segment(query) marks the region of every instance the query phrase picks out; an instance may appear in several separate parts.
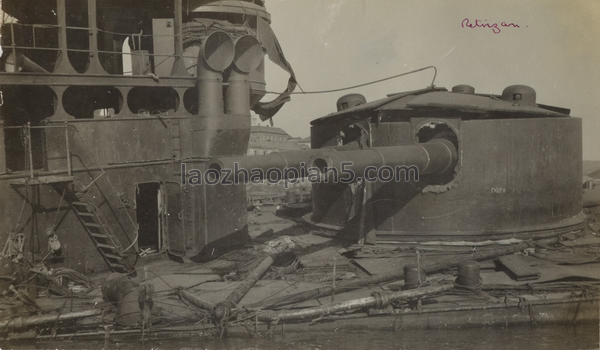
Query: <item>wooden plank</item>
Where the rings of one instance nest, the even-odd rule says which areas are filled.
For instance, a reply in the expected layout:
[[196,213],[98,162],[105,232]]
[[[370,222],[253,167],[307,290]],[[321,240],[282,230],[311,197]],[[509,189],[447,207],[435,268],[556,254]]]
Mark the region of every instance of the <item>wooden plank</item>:
[[599,245],[600,243],[600,237],[598,237],[591,235],[586,235],[586,236],[567,241],[561,241],[561,244],[568,247],[586,246],[595,245]]

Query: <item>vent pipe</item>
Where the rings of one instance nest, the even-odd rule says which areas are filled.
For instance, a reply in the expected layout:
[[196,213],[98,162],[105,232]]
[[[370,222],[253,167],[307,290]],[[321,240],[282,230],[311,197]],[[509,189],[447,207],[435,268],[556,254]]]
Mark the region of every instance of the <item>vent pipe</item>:
[[224,114],[223,99],[223,70],[230,66],[234,56],[234,45],[232,40],[227,33],[217,31],[210,34],[203,40],[199,51],[196,69],[197,73],[196,78],[196,84],[198,92],[198,116],[191,120],[192,137],[194,141],[192,144],[192,157],[208,158],[211,154],[218,136],[218,132],[220,121]]
[[353,94],[348,94],[343,96],[339,98],[336,104],[338,113],[339,112],[346,109],[347,109],[361,105],[366,103],[366,99],[363,95],[356,93],[351,93]]
[[262,60],[263,56],[262,48],[256,37],[249,35],[245,35],[238,38],[235,42],[235,53],[232,66],[228,80],[229,85],[226,91],[226,101],[225,110],[226,114],[245,115],[250,116],[250,88],[249,73],[257,69]]
[[513,105],[532,106],[536,107],[536,91],[531,87],[524,85],[512,85],[504,89],[502,93],[501,99],[506,101],[513,102]]
[[212,140],[209,155],[213,157],[246,155],[250,137],[251,122],[250,109],[250,82],[249,73],[255,70],[259,66],[263,55],[261,46],[256,37],[249,35],[244,35],[234,40],[234,54],[233,63],[226,72],[225,105],[225,115],[218,119],[218,124],[212,125],[219,137]]
[[232,62],[234,55],[234,45],[229,35],[223,32],[214,32],[205,38],[201,45],[197,65],[197,70],[198,104],[199,104],[198,113],[201,116],[221,116],[223,113],[223,103],[222,88],[223,78],[222,73]]
[[[205,38],[200,47],[197,69],[198,105],[198,117],[192,121],[192,128],[194,132],[193,157],[208,158],[224,156],[233,156],[246,154],[250,135],[250,84],[249,73],[257,69],[263,58],[262,48],[256,37],[249,35],[243,35],[233,41],[227,32],[214,32]],[[224,99],[223,92],[223,73],[226,69],[227,80]]]

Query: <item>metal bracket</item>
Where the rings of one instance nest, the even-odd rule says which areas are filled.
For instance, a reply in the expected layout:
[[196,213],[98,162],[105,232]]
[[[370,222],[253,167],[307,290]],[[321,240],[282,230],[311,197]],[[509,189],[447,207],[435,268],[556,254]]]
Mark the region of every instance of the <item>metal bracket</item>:
[[[94,179],[87,185],[85,185],[81,188],[80,189],[81,192],[87,192],[87,191],[98,179],[104,175],[106,175],[105,174],[104,170],[99,176]],[[82,184],[83,186],[83,183]]]

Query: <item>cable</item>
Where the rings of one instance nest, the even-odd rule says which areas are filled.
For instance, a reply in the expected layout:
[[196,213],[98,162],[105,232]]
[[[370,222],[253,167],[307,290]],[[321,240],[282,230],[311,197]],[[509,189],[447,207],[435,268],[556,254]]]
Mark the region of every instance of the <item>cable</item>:
[[[55,268],[51,275],[46,276],[51,283],[48,289],[57,295],[62,296],[75,297],[79,298],[84,297],[95,289],[95,285],[93,281],[86,276],[70,268]],[[80,286],[80,292],[74,292],[69,287],[65,287],[61,284],[62,278],[66,278],[71,281]]]
[[[396,75],[381,79],[369,82],[348,87],[340,88],[336,89],[315,91],[290,92],[285,94],[319,94],[336,92],[343,91],[374,84],[393,79],[403,76],[419,72],[427,69],[434,68],[434,76],[431,85],[433,88],[437,73],[437,68],[434,66],[428,66],[423,68],[422,68],[408,72]],[[266,94],[275,94],[279,95],[281,92],[266,91]]]
[[167,281],[162,278],[162,276],[155,272],[148,269],[147,271],[155,275],[161,280],[172,290],[176,289],[167,282]]
[[25,189],[25,194],[21,209],[17,222],[14,229],[13,230],[14,232],[18,232],[17,230],[20,224],[21,218],[22,220],[22,215],[24,211],[25,204],[27,203],[28,193],[28,187],[30,186],[26,186]]
[[67,187],[66,186],[63,190],[59,203],[52,227],[53,227],[53,230],[55,230],[58,217],[62,204],[66,191]]
[[[97,164],[102,172],[105,173],[105,171],[95,154],[91,150],[91,149],[83,137],[82,137],[77,128],[74,128],[78,136],[94,159]],[[123,250],[123,254],[126,252],[134,246],[137,241],[139,236],[139,232],[135,223],[131,216],[127,210],[125,210],[126,215],[133,226],[136,234],[135,238],[127,248]],[[110,180],[110,178],[107,174],[106,178],[110,186],[114,193],[118,195],[118,193]]]

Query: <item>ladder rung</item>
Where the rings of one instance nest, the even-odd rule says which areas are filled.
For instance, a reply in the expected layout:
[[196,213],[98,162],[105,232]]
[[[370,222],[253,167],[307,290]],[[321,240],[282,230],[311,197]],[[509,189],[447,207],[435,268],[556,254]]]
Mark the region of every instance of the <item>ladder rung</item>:
[[73,205],[83,206],[87,206],[90,204],[83,202],[73,201],[75,202],[72,202]]
[[127,270],[127,267],[126,266],[122,264],[118,264],[117,262],[117,264],[109,262],[108,263],[111,267],[115,267],[120,268]]
[[76,214],[79,216],[81,216],[94,217],[95,215],[91,213],[82,212],[76,211]]
[[103,234],[92,232],[90,232],[90,235],[94,237],[108,239],[108,236]]
[[122,260],[122,257],[116,255],[104,253],[102,254],[107,258],[118,260]]
[[100,243],[97,243],[97,247],[109,249],[116,250],[116,249],[117,248],[112,245]]
[[102,228],[102,225],[101,225],[94,223],[84,223],[85,226],[92,227]]

